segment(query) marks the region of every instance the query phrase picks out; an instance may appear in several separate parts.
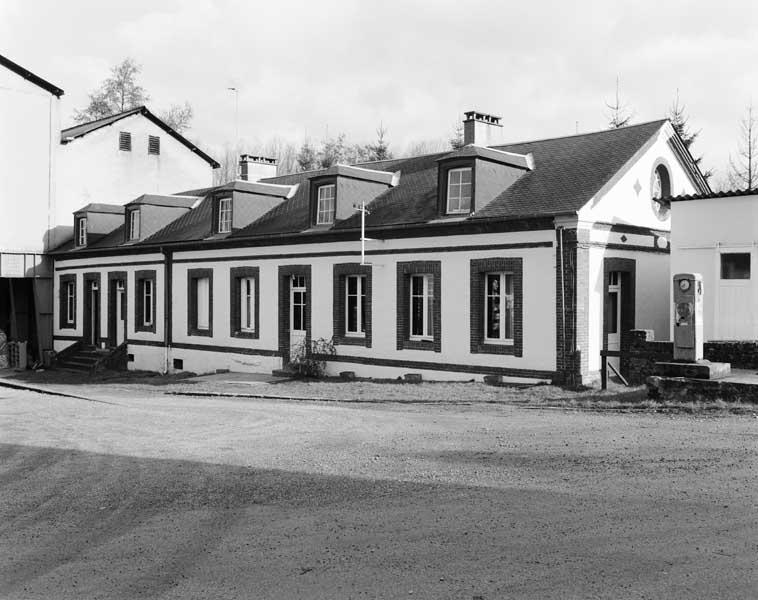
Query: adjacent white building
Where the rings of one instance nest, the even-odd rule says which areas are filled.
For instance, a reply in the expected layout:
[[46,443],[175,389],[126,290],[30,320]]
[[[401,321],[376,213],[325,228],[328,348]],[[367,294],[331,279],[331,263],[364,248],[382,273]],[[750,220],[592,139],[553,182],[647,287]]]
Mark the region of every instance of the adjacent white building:
[[691,195],[672,198],[671,274],[695,272],[703,276],[703,314],[704,340],[758,340],[758,277],[756,273],[758,262],[758,192],[747,190],[722,193]]
[[89,203],[124,204],[143,194],[171,194],[184,189],[210,187],[213,181],[213,170],[221,165],[192,142],[174,130],[143,106],[101,119],[67,128],[60,132],[60,166],[58,180],[58,217],[68,223],[72,212]]

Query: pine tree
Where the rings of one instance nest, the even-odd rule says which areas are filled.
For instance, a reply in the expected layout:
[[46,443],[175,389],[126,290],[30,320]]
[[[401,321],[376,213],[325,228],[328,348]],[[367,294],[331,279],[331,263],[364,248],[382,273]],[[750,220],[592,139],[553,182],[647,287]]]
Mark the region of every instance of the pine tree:
[[393,158],[392,154],[389,150],[389,146],[385,139],[387,131],[381,123],[376,131],[377,135],[377,141],[373,144],[368,144],[366,147],[369,161],[379,161]]
[[463,125],[459,122],[454,129],[453,136],[449,139],[450,148],[453,150],[458,150],[464,146],[464,138]]
[[[691,152],[691,146],[700,134],[700,130],[695,132],[691,131],[688,124],[689,118],[685,110],[686,106],[680,103],[679,90],[677,89],[675,98],[668,112],[668,116],[670,123],[681,139],[685,147]],[[704,177],[707,181],[713,174],[711,170],[705,171],[700,170]],[[703,156],[696,157],[692,158],[699,169],[703,158]]]
[[621,100],[620,91],[620,79],[617,75],[616,82],[615,102],[613,104],[605,103],[606,106],[611,112],[609,116],[609,129],[615,129],[627,126],[631,122],[633,115],[626,104]]
[[297,165],[297,170],[300,172],[315,170],[318,166],[317,161],[317,154],[315,148],[311,145],[310,141],[306,139],[300,149],[296,156],[295,161]]

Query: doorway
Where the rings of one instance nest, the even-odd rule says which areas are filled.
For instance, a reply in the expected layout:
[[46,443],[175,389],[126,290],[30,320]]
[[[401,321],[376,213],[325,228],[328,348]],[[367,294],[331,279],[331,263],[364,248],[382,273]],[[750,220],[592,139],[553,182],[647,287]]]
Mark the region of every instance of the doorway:
[[122,272],[116,273],[109,273],[108,308],[108,331],[109,329],[108,342],[109,346],[116,347],[122,344],[126,341],[127,304],[126,287],[126,274]]
[[84,275],[84,312],[83,335],[83,344],[98,348],[100,341],[100,273],[95,274],[89,273]]
[[[606,297],[606,310],[608,319],[606,332],[607,340],[607,350],[614,351],[621,351],[621,318],[623,302],[621,298],[622,282],[621,271],[610,271],[608,275],[608,283]],[[612,364],[614,368],[620,372],[620,357],[608,357],[608,363]]]
[[[636,318],[635,302],[636,294],[636,263],[635,259],[617,258],[604,258],[603,297],[603,333],[602,346],[604,350],[620,352],[625,348],[627,336],[635,328]],[[627,361],[622,357],[608,357],[608,364],[612,365],[619,373],[626,377],[628,373]],[[610,368],[609,375],[615,375]]]
[[288,265],[279,267],[279,304],[280,308],[279,323],[279,349],[285,366],[294,358],[296,352],[300,351],[310,343],[311,335],[311,278],[310,274],[311,270],[310,265]]

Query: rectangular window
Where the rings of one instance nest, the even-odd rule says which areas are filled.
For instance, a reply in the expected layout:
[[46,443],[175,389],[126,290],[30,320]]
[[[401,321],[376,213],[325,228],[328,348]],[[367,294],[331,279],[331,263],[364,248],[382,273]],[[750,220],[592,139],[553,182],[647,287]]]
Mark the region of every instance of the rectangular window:
[[335,214],[335,197],[336,185],[334,184],[319,186],[317,194],[317,216],[316,225],[331,224],[334,222]]
[[485,278],[485,318],[484,329],[486,342],[497,343],[513,343],[514,316],[513,277],[512,273],[486,273]]
[[155,333],[156,323],[156,311],[157,295],[156,274],[156,270],[140,270],[135,272],[135,300],[134,304],[135,308],[135,331],[140,332],[148,332]]
[[721,279],[725,280],[744,279],[750,279],[751,275],[751,270],[750,253],[722,253],[720,258],[721,262]]
[[258,287],[259,267],[235,267],[230,269],[230,297],[231,301],[230,312],[230,333],[232,337],[251,338],[258,338],[259,321],[258,306],[259,291]]
[[154,303],[154,281],[147,279],[142,282],[142,325],[145,327],[149,327],[153,325],[154,321],[153,309]]
[[218,202],[218,233],[229,233],[232,229],[232,198],[221,198]]
[[366,308],[366,277],[363,275],[349,275],[345,277],[345,293],[346,297],[345,306],[345,331],[346,335],[365,336]]
[[86,246],[87,242],[87,217],[81,217],[77,220],[76,245],[79,246]]
[[471,213],[472,177],[472,170],[469,166],[464,168],[459,168],[448,170],[447,193],[447,213],[452,214],[458,213],[463,214]]
[[423,274],[419,275],[412,275],[410,279],[410,312],[409,316],[410,324],[410,339],[431,339],[433,336],[432,330],[434,304],[433,285],[433,277],[429,274]]
[[135,240],[139,239],[140,235],[140,209],[136,209],[129,212],[129,240]]
[[131,132],[119,132],[119,151],[125,151],[129,152],[132,150],[131,137]]
[[66,304],[66,316],[65,320],[67,324],[72,325],[75,323],[75,282],[69,282],[65,284]]
[[188,335],[212,336],[213,304],[213,269],[189,269],[188,274]]
[[76,327],[76,275],[61,275],[59,281],[59,329],[71,329]]
[[371,313],[372,291],[372,266],[355,263],[342,263],[333,265],[333,338],[335,344],[357,345],[367,347],[372,347]]
[[291,305],[292,309],[291,322],[291,330],[296,331],[306,331],[307,296],[306,277],[301,275],[293,275],[291,278]]
[[160,138],[157,136],[148,135],[148,155],[160,155]]

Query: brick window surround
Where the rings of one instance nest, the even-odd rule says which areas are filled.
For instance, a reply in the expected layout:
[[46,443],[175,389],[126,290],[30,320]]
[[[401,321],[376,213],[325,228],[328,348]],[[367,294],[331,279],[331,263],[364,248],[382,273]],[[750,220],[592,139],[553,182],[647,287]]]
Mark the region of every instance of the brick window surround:
[[[357,263],[343,263],[333,265],[333,336],[335,344],[372,347],[372,267],[368,265],[361,265]],[[365,277],[364,289],[366,304],[364,328],[365,336],[346,335],[346,277],[350,275],[357,275]]]
[[[200,336],[213,337],[213,269],[205,268],[189,269],[187,273],[187,332],[188,336]],[[197,297],[197,281],[204,278],[208,279],[208,329],[199,329],[197,319],[198,298]]]
[[[438,215],[441,217],[463,217],[474,211],[476,194],[476,175],[475,160],[471,158],[461,158],[448,160],[439,163],[438,170]],[[447,213],[448,176],[449,171],[461,168],[471,168],[471,200],[469,213]]]
[[[521,357],[523,350],[523,275],[522,258],[514,258],[492,257],[494,258],[474,259],[470,260],[470,353],[475,354],[501,354]],[[504,273],[512,273],[513,281],[513,319],[514,323],[512,344],[506,344],[486,343],[485,338],[485,277],[487,273]]]
[[[135,296],[134,301],[135,313],[134,328],[135,332],[146,332],[155,333],[156,329],[157,284],[156,279],[156,270],[139,270],[135,272]],[[152,323],[148,325],[144,325],[143,302],[144,289],[146,281],[152,281],[153,294],[152,295]]]
[[278,293],[279,333],[279,350],[286,365],[290,359],[290,288],[292,275],[305,277],[307,294],[305,322],[306,326],[306,346],[310,347],[312,336],[312,312],[311,308],[312,286],[311,265],[279,265],[278,270]]
[[[66,275],[61,275],[59,279],[59,329],[76,329],[76,323],[77,296],[76,281],[76,274],[70,274]],[[73,322],[67,322],[67,304],[68,300],[67,291],[68,284],[73,284],[74,295],[73,296]]]
[[[441,261],[410,261],[397,263],[397,271],[396,328],[397,350],[410,349],[441,352]],[[421,275],[427,274],[432,276],[434,305],[432,315],[433,340],[410,340],[410,281],[411,275]]]
[[[230,269],[230,333],[231,337],[240,338],[259,339],[260,335],[259,330],[260,323],[259,314],[260,285],[259,284],[259,267],[234,267]],[[242,331],[240,324],[242,308],[241,297],[241,280],[244,278],[250,278],[255,281],[254,298],[254,313],[253,317],[254,323],[254,331]]]

